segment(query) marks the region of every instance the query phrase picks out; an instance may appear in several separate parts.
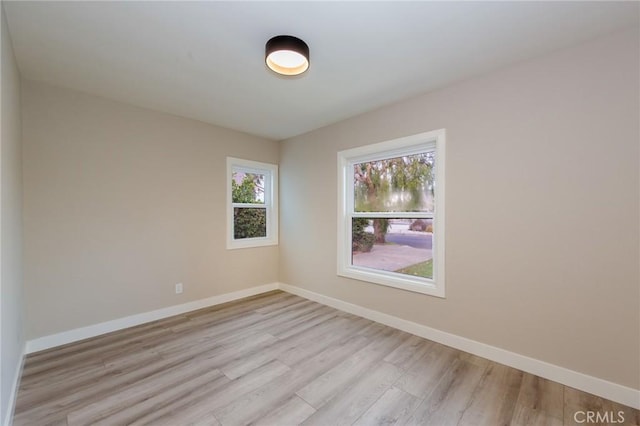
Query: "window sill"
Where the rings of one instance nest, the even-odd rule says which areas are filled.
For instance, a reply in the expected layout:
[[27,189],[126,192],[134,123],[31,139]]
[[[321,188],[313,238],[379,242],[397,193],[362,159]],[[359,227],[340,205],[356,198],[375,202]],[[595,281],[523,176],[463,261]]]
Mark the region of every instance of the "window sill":
[[270,246],[278,246],[278,240],[271,238],[251,238],[253,239],[248,239],[227,241],[227,250],[241,249],[250,248]]
[[444,289],[436,285],[434,280],[391,273],[386,273],[383,271],[375,271],[368,268],[352,267],[339,268],[338,275],[340,276],[403,290],[443,298],[445,298]]

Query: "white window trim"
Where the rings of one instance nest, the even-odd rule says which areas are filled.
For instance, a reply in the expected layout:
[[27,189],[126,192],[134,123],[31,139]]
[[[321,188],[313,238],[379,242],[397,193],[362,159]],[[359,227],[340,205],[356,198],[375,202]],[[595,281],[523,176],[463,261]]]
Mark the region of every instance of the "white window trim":
[[[445,298],[445,143],[445,129],[433,131],[342,151],[338,152],[338,223],[337,274],[346,277],[410,291]],[[433,279],[423,278],[355,266],[351,265],[351,212],[353,212],[353,165],[365,161],[372,161],[420,152],[435,146],[436,157],[435,196],[436,201],[433,224],[435,237],[433,243],[434,274]],[[416,213],[399,214],[391,213],[392,217],[417,217]]]
[[[278,245],[278,224],[279,220],[278,211],[278,166],[274,164],[265,163],[230,157],[227,157],[227,177],[226,181],[227,189],[227,196],[226,200],[227,210],[227,249],[236,249]],[[267,224],[266,237],[239,239],[234,239],[234,207],[239,205],[232,203],[232,174],[233,168],[241,168],[248,171],[265,175],[265,203],[252,205],[246,204],[240,204],[244,207],[266,208],[266,220]]]

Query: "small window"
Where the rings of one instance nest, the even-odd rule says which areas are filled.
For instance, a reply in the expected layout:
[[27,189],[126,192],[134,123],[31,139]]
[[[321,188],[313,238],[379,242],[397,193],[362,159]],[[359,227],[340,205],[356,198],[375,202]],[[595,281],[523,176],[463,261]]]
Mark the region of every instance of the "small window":
[[338,275],[417,292],[444,297],[444,172],[445,130],[431,132],[339,152],[338,261]]
[[228,211],[227,248],[232,249],[265,246],[278,244],[278,230],[277,193],[278,171],[277,165],[257,162],[227,157],[227,199]]

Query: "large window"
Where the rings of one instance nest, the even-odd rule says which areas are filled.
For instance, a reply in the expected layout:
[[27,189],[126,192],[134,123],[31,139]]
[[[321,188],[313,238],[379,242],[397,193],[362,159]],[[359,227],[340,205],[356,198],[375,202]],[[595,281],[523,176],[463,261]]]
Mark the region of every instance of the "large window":
[[227,245],[228,249],[255,247],[278,244],[277,184],[278,180],[278,169],[275,165],[227,157],[227,204],[228,208]]
[[445,130],[439,130],[339,152],[338,253],[338,274],[344,276],[374,283],[437,296],[444,297],[444,174]]

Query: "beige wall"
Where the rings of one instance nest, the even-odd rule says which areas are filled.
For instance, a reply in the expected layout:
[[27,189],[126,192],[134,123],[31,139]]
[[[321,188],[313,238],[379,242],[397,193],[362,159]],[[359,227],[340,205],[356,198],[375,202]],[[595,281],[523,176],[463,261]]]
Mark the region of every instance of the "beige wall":
[[[639,39],[637,28],[485,75],[285,141],[281,147],[281,231],[280,275],[283,282],[638,389],[640,385],[639,168]],[[336,153],[340,150],[441,128],[447,129],[446,300],[336,276]]]
[[[226,156],[277,163],[279,150],[278,143],[201,123],[25,80],[23,84],[24,161],[25,280],[27,309],[27,337],[33,338],[272,282],[278,280],[278,247],[270,247],[227,251],[225,245]],[[184,283],[184,294],[174,295],[174,284]]]
[[[200,123],[34,82],[23,82],[25,267],[28,339],[271,282],[280,281],[635,388],[640,388],[639,139],[638,29],[634,29],[482,76],[297,137],[281,144]],[[441,299],[336,277],[336,154],[339,150],[441,128],[447,128],[447,299]],[[280,163],[280,247],[226,251],[225,246],[225,157],[230,156]],[[172,286],[184,282],[184,295],[175,295]]]
[[0,236],[1,267],[0,288],[0,337],[1,341],[0,358],[0,421],[4,421],[10,410],[9,403],[10,394],[15,381],[24,347],[23,320],[22,242],[22,184],[21,141],[20,88],[20,76],[17,68],[2,6],[0,4],[1,48],[1,135],[0,158],[1,180],[0,215],[1,219]]

